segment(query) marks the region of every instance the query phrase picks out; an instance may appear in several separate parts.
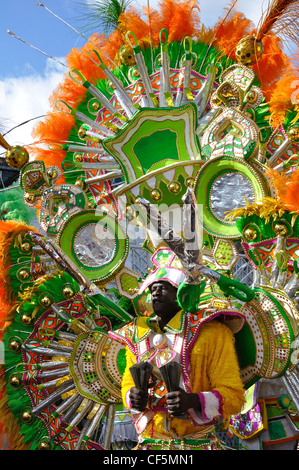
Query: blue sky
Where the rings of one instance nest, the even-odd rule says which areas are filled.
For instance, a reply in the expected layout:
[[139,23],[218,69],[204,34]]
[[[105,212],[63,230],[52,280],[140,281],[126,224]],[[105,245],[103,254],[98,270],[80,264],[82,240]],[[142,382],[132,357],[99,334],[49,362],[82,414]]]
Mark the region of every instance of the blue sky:
[[[21,76],[34,70],[42,73],[46,66],[47,58],[35,50],[7,34],[8,29],[18,36],[54,57],[62,57],[66,55],[73,46],[82,45],[82,41],[78,40],[76,33],[67,27],[53,16],[46,11],[44,7],[39,7],[35,1],[31,0],[9,0],[1,5],[0,33],[1,57],[6,59],[2,63],[0,69],[0,78],[13,76],[14,77]],[[77,14],[74,9],[74,1],[68,0],[45,0],[44,4],[56,14],[65,20],[70,23]]]
[[[66,55],[73,47],[81,47],[85,41],[77,34],[42,7],[37,6],[38,0],[2,0],[1,5],[0,30],[0,52],[1,56],[0,77],[0,128],[3,133],[7,132],[13,127],[27,120],[43,114],[48,110],[48,99],[54,89],[62,78],[63,72],[67,70],[54,61],[29,46],[9,35],[6,30],[12,31],[17,36],[53,57],[63,62]],[[76,28],[81,27],[78,18],[78,0],[44,0],[42,3],[56,14]],[[223,12],[223,8],[229,3],[225,0],[200,0],[202,22],[207,25],[214,25]],[[31,144],[31,131],[34,121],[20,127],[15,131],[8,133],[6,137],[10,144]],[[238,5],[240,10],[256,23],[261,15],[263,0],[239,0]],[[135,0],[135,5],[140,6],[146,4],[148,0]],[[150,5],[154,6],[158,0],[150,0]]]
[[[52,56],[57,57],[65,56],[72,47],[83,45],[83,40],[77,34],[49,13],[45,8],[37,6],[38,0],[3,0],[1,5],[0,36],[1,58],[5,57],[0,68],[0,79],[9,76],[21,76],[33,69],[42,73],[46,65],[46,57],[7,34],[8,29],[18,36]],[[73,26],[79,27],[78,18],[80,12],[77,6],[77,0],[46,0],[41,2],[55,13]],[[228,3],[224,0],[213,1],[209,0],[202,0],[200,3],[203,22],[211,24],[215,23],[222,12],[223,7]],[[260,15],[262,1],[238,0],[239,9],[254,20]],[[147,0],[136,0],[134,4],[139,5],[145,4]],[[150,4],[155,4],[157,0],[150,0]]]

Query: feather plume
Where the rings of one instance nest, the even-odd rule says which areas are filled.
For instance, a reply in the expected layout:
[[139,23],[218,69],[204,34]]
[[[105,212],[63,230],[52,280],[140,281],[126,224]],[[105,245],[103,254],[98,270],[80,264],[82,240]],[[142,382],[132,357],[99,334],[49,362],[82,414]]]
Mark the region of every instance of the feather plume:
[[193,36],[200,32],[199,15],[200,9],[196,0],[166,0],[159,3],[159,12],[155,14],[152,23],[152,37],[155,42],[159,44],[159,34],[162,28],[167,29],[169,36],[169,42],[180,40],[186,36],[195,37]]
[[254,25],[250,20],[246,18],[244,14],[239,11],[237,7],[237,2],[231,2],[231,5],[227,7],[224,11],[224,15],[219,20],[214,27],[214,32],[216,40],[215,44],[219,50],[221,50],[223,54],[235,60],[235,48],[239,41],[245,36],[249,35]]
[[283,51],[283,46],[282,41],[279,37],[272,33],[270,33],[263,38],[264,52],[262,57],[257,64],[252,66],[253,70],[257,73],[260,83],[260,87],[267,101],[269,101],[275,89],[277,83],[281,76],[290,66],[290,60]]
[[[298,103],[299,97],[298,93],[299,77],[299,46],[296,54],[298,58],[294,57],[289,65],[285,70],[280,79],[277,83],[273,91],[273,93],[269,101],[269,107],[271,114],[271,124],[273,128],[277,128],[284,123],[287,114],[289,110],[299,111]],[[296,119],[299,118],[298,113]]]
[[270,33],[274,33],[284,40],[288,40],[298,42],[299,32],[299,20],[298,18],[299,0],[270,0],[267,8],[262,16],[260,21],[257,27],[255,35],[258,40],[261,40]]
[[266,174],[266,175],[269,180],[269,182],[274,190],[276,195],[277,201],[285,206],[287,210],[294,212],[299,212],[299,170],[295,170],[289,175],[283,174],[278,172],[273,169],[269,169]]

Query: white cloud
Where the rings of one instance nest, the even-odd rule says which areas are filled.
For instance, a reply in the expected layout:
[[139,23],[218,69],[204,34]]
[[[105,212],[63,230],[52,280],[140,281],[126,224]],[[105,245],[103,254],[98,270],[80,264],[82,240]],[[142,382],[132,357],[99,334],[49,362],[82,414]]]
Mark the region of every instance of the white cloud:
[[[49,98],[54,90],[62,79],[66,70],[56,62],[48,58],[46,68],[43,74],[39,74],[28,65],[25,76],[17,77],[8,77],[0,81],[0,122],[3,135],[14,127],[19,125],[24,122],[45,114],[49,109]],[[26,145],[32,142],[31,132],[33,127],[39,120],[33,120],[8,133],[5,137],[10,145]]]

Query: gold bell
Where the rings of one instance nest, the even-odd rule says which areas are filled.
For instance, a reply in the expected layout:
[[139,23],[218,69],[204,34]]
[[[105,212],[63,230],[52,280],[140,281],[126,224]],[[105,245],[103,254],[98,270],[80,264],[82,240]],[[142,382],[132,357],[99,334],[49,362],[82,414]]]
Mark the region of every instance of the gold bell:
[[139,78],[140,77],[140,73],[138,69],[139,68],[134,68],[133,72],[132,70],[132,74],[135,78]]
[[82,162],[83,160],[83,156],[81,154],[77,154],[74,156],[74,160],[78,162]]
[[246,99],[248,103],[255,103],[257,99],[258,95],[257,94],[254,90],[250,90],[246,96]]
[[[78,136],[83,139],[86,137],[86,129],[82,127],[81,127],[78,132]],[[75,160],[77,160],[78,161],[76,157],[75,156]]]
[[33,194],[25,193],[24,197],[25,201],[26,202],[30,204],[33,204],[35,200],[35,196]]
[[250,35],[241,39],[237,45],[235,51],[236,58],[238,62],[246,66],[253,65],[259,61],[262,56],[264,51],[264,47],[262,41],[257,39],[254,36]]
[[100,104],[98,101],[94,101],[91,106],[94,111],[98,111],[99,110],[101,105]]
[[86,185],[85,182],[81,179],[77,179],[75,183],[75,185],[79,187],[80,189],[84,190]]
[[43,440],[41,441],[40,442],[38,448],[41,450],[50,450],[51,446],[50,447],[50,442],[47,440]]
[[28,270],[23,269],[23,271],[22,269],[19,273],[19,276],[21,280],[27,280],[30,276],[30,274]]
[[25,242],[21,244],[21,250],[25,252],[29,252],[31,250],[31,246],[30,243],[26,242]]

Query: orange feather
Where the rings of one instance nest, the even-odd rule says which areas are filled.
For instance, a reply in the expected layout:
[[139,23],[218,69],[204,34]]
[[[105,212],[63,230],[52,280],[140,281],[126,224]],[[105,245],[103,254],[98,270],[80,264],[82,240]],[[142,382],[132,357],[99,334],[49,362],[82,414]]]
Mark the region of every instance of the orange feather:
[[294,171],[289,175],[282,174],[278,172],[273,169],[269,169],[266,174],[272,187],[275,190],[277,201],[285,205],[287,209],[293,212],[299,212],[299,170]]

